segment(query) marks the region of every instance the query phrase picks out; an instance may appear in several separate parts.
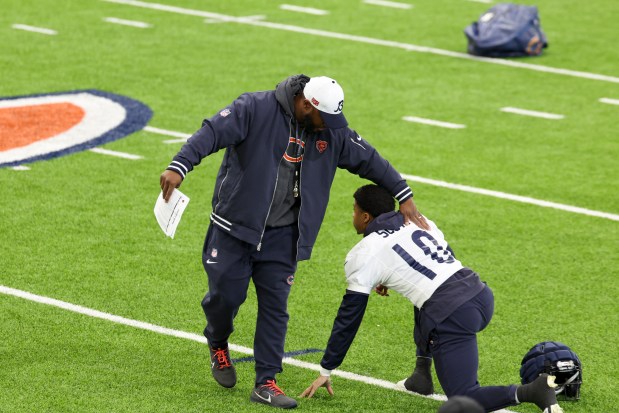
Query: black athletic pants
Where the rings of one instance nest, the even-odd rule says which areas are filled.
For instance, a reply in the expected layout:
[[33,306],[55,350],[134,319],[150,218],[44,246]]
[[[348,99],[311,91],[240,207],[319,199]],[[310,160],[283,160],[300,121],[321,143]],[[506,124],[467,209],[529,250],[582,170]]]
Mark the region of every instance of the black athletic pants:
[[298,230],[296,224],[284,227],[266,229],[262,241],[261,251],[257,251],[256,247],[235,238],[212,223],[207,233],[203,251],[203,264],[208,277],[208,290],[201,304],[208,321],[204,333],[212,347],[220,347],[226,345],[234,329],[233,321],[241,305],[245,301],[250,280],[254,283],[257,295],[258,309],[254,340],[254,350],[256,377],[256,385],[261,384],[282,371],[282,361],[288,321],[287,302],[296,269],[296,245],[298,237]]
[[480,293],[454,311],[447,319],[437,325],[430,335],[430,350],[435,363],[436,372],[440,383],[448,398],[453,396],[460,395],[471,397],[481,404],[488,413],[508,406],[516,404],[515,397],[517,385],[505,386],[480,386],[477,375],[478,369],[478,351],[476,333],[484,329],[491,320],[494,309],[494,298],[491,289],[486,286]]

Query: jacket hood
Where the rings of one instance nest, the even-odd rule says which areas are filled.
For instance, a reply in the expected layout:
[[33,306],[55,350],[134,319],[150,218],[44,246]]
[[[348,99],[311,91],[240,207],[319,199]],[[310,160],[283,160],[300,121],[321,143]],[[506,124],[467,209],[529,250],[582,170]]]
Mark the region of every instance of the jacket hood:
[[382,214],[377,217],[368,224],[364,232],[364,237],[369,235],[374,232],[385,229],[396,230],[404,225],[404,216],[397,211]]
[[278,102],[283,108],[287,115],[294,118],[294,97],[298,94],[303,91],[305,84],[311,79],[307,76],[302,74],[297,74],[289,77],[285,79],[276,86],[275,95]]

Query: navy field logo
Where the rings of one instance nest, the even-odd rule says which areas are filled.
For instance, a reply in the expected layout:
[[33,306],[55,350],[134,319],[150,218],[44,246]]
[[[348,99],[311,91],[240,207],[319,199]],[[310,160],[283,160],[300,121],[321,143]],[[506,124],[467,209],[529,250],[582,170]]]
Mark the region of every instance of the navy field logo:
[[0,167],[9,167],[62,156],[85,150],[119,139],[144,128],[152,116],[152,110],[143,103],[127,97],[97,90],[80,90],[67,92],[0,98]]

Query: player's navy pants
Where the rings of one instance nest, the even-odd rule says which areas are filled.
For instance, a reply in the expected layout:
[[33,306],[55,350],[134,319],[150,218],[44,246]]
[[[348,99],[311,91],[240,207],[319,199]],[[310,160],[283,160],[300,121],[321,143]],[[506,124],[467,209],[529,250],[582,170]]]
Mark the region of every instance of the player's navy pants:
[[296,225],[266,229],[262,241],[261,251],[257,251],[256,247],[231,236],[211,223],[207,234],[203,251],[203,262],[208,278],[208,291],[201,303],[208,322],[204,334],[212,347],[220,347],[226,345],[233,330],[233,321],[241,305],[245,301],[250,280],[253,280],[257,294],[258,310],[254,340],[254,350],[256,377],[256,384],[264,383],[268,379],[275,379],[276,373],[282,372],[282,360],[288,321],[287,302],[296,269],[296,247],[298,230]]
[[437,325],[430,336],[430,349],[435,362],[435,368],[440,383],[448,398],[453,396],[460,395],[471,397],[481,404],[487,412],[498,410],[504,407],[516,404],[515,400],[516,386],[491,386],[481,387],[478,381],[478,351],[476,333],[484,329],[492,318],[494,307],[494,298],[491,289],[486,286],[480,293],[454,311],[447,319]]

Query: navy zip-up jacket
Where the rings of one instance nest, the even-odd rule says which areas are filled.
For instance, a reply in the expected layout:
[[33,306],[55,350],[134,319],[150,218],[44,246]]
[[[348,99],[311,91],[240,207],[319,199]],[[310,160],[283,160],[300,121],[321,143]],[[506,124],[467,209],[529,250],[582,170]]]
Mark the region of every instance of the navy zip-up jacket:
[[[205,157],[226,147],[226,152],[217,176],[212,202],[211,222],[237,238],[260,248],[278,177],[278,169],[290,141],[295,125],[292,105],[294,94],[300,91],[290,86],[298,76],[292,76],[279,84],[276,90],[242,94],[233,102],[210,119],[205,119],[200,129],[188,139],[167,169],[174,170],[184,177]],[[334,130],[329,129],[307,136],[301,168],[300,188],[301,204],[298,220],[299,236],[297,243],[297,261],[309,259],[315,241],[325,213],[336,168],[344,168],[385,188],[401,203],[412,197],[412,192],[400,174],[367,142],[348,127]]]

